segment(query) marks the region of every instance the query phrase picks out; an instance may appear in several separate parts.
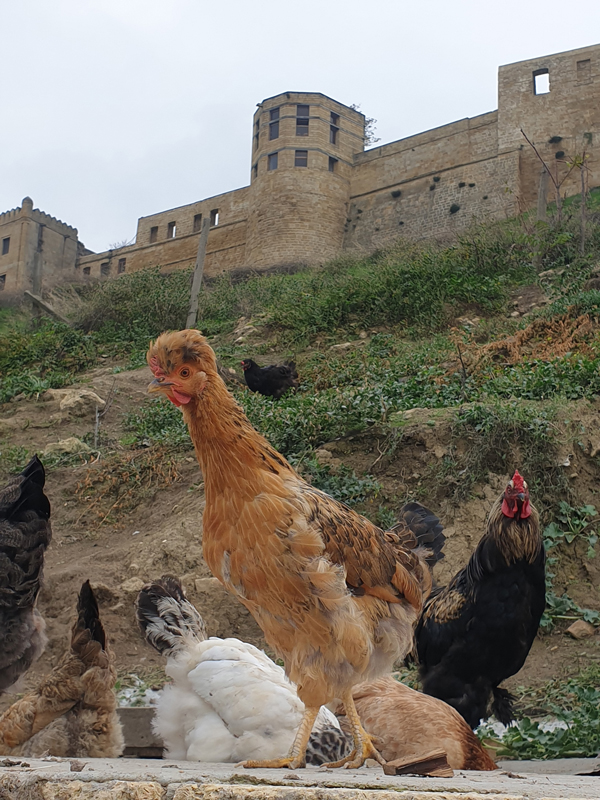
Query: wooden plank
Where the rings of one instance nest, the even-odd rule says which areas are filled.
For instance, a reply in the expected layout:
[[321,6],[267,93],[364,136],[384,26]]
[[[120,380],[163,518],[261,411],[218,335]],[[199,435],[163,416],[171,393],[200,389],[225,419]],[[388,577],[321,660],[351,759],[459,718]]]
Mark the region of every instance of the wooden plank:
[[194,272],[190,297],[190,304],[186,324],[186,328],[192,328],[196,325],[198,310],[198,302],[199,294],[202,282],[207,243],[210,226],[210,220],[208,216],[205,216],[202,223]]
[[454,773],[447,760],[447,755],[445,751],[441,750],[436,750],[425,754],[417,759],[411,758],[398,759],[386,763],[383,768],[386,775],[418,775],[436,777],[453,777]]

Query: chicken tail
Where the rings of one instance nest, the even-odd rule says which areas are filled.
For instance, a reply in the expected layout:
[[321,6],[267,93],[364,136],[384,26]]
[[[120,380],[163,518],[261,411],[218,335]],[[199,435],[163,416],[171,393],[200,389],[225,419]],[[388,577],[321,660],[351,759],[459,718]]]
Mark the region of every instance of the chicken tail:
[[195,641],[202,641],[207,638],[203,619],[193,605],[187,600],[181,584],[177,578],[166,575],[157,580],[144,586],[139,593],[136,603],[136,613],[139,625],[148,643],[162,654],[169,655]]
[[106,650],[106,635],[99,616],[99,610],[97,602],[88,579],[82,586],[79,594],[77,608],[77,618],[72,628],[71,641],[71,652],[80,659],[86,669],[93,666],[107,667],[109,659]]
[[517,698],[504,688],[497,687],[492,690],[493,698],[491,706],[492,711],[497,720],[504,725],[509,725],[515,718],[513,704]]
[[393,533],[398,533],[409,530],[412,535],[409,540],[403,536],[403,544],[413,549],[423,548],[426,563],[431,568],[444,557],[443,549],[446,538],[443,533],[443,527],[436,515],[420,503],[412,501],[402,507],[399,522],[389,530]]

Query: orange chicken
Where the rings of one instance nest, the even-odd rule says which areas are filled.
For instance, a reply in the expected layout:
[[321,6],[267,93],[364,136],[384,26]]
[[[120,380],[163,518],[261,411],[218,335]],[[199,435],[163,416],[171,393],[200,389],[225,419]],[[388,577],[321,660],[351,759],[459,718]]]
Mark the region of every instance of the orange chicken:
[[[255,617],[272,649],[284,660],[286,673],[295,684],[306,709],[289,754],[276,760],[244,762],[247,767],[304,767],[307,742],[320,707],[338,697],[343,703],[355,746],[351,754],[333,766],[360,767],[369,756],[385,763],[360,723],[351,692],[356,684],[382,676],[413,647],[413,628],[432,585],[426,560],[437,547],[436,535],[442,536],[438,519],[425,509],[413,514],[414,528],[402,522],[386,533],[348,507],[306,483],[274,448],[253,428],[219,376],[214,352],[197,330],[162,334],[150,347],[146,358],[155,377],[148,391],[163,394],[183,412],[204,478],[206,503],[203,520],[203,552],[207,564],[217,578]],[[432,550],[421,546],[426,540]]]
[[[496,765],[469,726],[456,710],[439,699],[418,692],[390,677],[385,677],[374,682],[361,684],[353,689],[354,702],[364,728],[376,741],[383,757],[388,761],[399,759],[412,759],[417,760],[433,750],[440,749],[446,751],[448,764],[452,769],[471,770],[496,770]],[[344,717],[339,717],[342,728],[346,728]]]

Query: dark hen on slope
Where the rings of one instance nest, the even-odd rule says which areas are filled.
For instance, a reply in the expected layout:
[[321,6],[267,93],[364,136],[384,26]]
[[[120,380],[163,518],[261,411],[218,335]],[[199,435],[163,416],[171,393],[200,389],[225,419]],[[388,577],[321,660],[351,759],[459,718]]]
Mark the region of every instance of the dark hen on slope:
[[241,362],[246,383],[251,391],[278,399],[290,388],[298,388],[298,377],[295,362],[289,361],[281,365],[272,365],[260,367],[251,359],[245,359]]
[[537,511],[530,503],[527,485],[516,471],[513,478],[491,509],[485,534],[465,567],[457,573],[447,586],[432,595],[423,610],[415,635],[424,692],[439,698],[456,708],[473,729],[492,710],[498,720],[506,724],[513,719],[510,693],[498,686],[501,682],[517,672],[523,665],[534,640],[545,605],[545,555]]
[[0,693],[7,691],[41,654],[46,644],[45,623],[35,606],[41,583],[44,555],[51,538],[50,504],[44,492],[45,474],[41,463],[35,455],[20,475],[12,479],[0,492],[0,642]]

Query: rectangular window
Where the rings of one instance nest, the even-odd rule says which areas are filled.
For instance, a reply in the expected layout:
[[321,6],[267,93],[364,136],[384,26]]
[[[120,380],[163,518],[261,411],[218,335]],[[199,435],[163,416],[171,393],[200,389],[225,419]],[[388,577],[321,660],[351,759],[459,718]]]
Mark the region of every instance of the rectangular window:
[[194,215],[193,222],[193,232],[198,232],[201,230],[202,224],[202,213]]
[[337,145],[338,134],[339,128],[331,124],[330,129],[330,143],[335,145],[336,143]]
[[269,140],[273,140],[279,138],[279,121],[269,122]]
[[158,237],[158,226],[154,226],[156,227],[151,227],[150,232],[150,243],[153,243],[157,241]]
[[331,157],[329,157],[328,168],[329,172],[335,172],[338,161],[338,159]]
[[210,213],[210,223],[211,227],[216,227],[219,223],[219,209],[213,209]]
[[295,150],[295,167],[307,167],[308,155],[308,150]]
[[7,237],[2,240],[2,255],[5,255],[9,253],[10,241],[10,237]]
[[309,136],[309,105],[297,105],[296,132],[296,136]]
[[90,274],[91,269],[89,266],[83,268],[83,274],[87,276],[91,275]]
[[260,120],[260,116],[256,121],[255,123],[255,127],[254,144],[255,149],[258,149],[259,145]]
[[277,108],[271,109],[269,113],[270,113],[270,121],[274,121],[279,120],[280,116],[280,109],[278,106]]
[[583,84],[584,83],[591,83],[591,62],[590,58],[585,60],[579,61],[577,63],[577,83]]
[[126,266],[126,258],[122,258],[118,260],[118,274],[121,274],[125,272]]
[[168,223],[167,228],[167,239],[174,238],[176,235],[176,223],[177,222],[173,221]]
[[252,178],[253,180],[257,178],[258,170],[258,164],[254,164],[252,168]]
[[545,94],[550,92],[549,75],[549,70],[545,68],[533,71],[533,82],[534,94],[537,95]]
[[100,270],[101,274],[102,277],[106,277],[109,275],[110,271],[110,262],[106,262],[101,264]]
[[331,112],[330,117],[330,121],[331,125],[338,126],[339,126],[339,121],[340,117],[339,114],[337,114],[333,112]]
[[5,289],[6,281],[6,274],[2,274],[1,276],[0,274],[0,291],[2,291]]
[[277,169],[278,165],[278,153],[273,153],[268,155],[268,171],[271,171]]
[[259,133],[256,133],[255,137],[254,138],[254,142],[255,150],[257,150],[259,146]]

